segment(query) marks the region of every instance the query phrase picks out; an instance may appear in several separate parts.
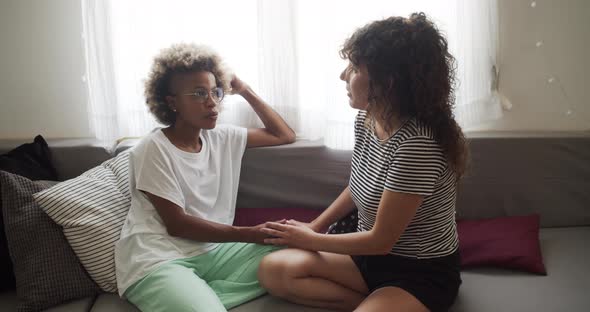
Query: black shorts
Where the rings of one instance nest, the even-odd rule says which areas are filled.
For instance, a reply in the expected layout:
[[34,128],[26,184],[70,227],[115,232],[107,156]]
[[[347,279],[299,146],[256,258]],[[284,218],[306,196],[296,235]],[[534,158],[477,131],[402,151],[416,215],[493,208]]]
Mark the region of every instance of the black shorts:
[[429,259],[417,259],[394,255],[360,256],[350,256],[359,269],[370,292],[374,291],[379,288],[391,286],[401,288],[414,296],[432,312],[447,311],[455,301],[461,281],[460,274],[460,260],[458,251],[450,255]]

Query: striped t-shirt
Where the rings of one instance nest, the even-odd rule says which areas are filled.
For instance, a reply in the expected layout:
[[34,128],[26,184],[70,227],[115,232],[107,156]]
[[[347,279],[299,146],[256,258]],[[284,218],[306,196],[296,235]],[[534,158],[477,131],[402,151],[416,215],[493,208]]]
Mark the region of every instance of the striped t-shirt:
[[[458,242],[455,219],[456,183],[455,174],[449,167],[440,145],[434,139],[432,130],[414,119],[409,119],[393,136],[381,142],[372,129],[365,127],[366,111],[360,111],[356,118],[355,127],[355,142],[349,187],[359,212],[358,226],[357,231],[370,231],[374,225],[379,204],[384,190],[397,192],[424,195],[424,200],[406,229],[390,251],[391,254],[415,258],[434,258],[448,255],[457,250]],[[393,205],[385,209],[397,209]]]

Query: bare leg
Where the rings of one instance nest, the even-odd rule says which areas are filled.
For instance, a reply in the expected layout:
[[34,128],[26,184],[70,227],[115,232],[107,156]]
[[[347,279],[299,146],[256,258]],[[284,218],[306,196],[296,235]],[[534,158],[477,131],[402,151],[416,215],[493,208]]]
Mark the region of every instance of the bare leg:
[[428,308],[412,295],[401,288],[395,287],[384,287],[376,290],[372,293],[356,308],[355,312],[391,311],[416,312],[429,312]]
[[313,252],[295,249],[286,249],[269,254],[262,260],[258,273],[261,284],[273,295],[301,304],[326,308],[350,311],[356,308],[364,299],[369,292],[360,273],[350,256],[320,252]]

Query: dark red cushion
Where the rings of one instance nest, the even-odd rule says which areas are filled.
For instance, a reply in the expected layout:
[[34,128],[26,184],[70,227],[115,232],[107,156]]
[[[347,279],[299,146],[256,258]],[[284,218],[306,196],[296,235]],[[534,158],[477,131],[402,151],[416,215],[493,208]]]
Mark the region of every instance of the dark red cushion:
[[546,275],[546,271],[543,261],[539,241],[539,233],[540,219],[539,215],[507,217],[477,220],[461,220],[457,222],[459,239],[459,248],[461,256],[461,264],[464,268],[481,266],[505,268]]
[[[538,214],[528,216],[506,217],[499,218],[475,220],[463,220],[457,221],[461,262],[462,268],[479,267],[496,267],[517,270],[546,275],[546,270],[542,258],[539,241],[539,232],[540,218]],[[268,221],[273,221],[283,219],[293,219],[304,222],[310,222],[322,212],[318,209],[292,208],[238,208],[236,212],[234,225],[243,226],[253,226]]]
[[283,219],[292,219],[303,222],[312,222],[322,211],[318,209],[296,208],[237,208],[233,225],[240,226],[253,226],[269,221],[275,221]]

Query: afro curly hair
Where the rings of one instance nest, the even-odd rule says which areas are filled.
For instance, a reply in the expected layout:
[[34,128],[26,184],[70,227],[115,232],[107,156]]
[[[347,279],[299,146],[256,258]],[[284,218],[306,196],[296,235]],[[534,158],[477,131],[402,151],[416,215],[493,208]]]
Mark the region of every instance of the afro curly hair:
[[167,104],[165,97],[171,95],[170,88],[170,81],[173,75],[179,73],[185,73],[197,71],[206,71],[210,72],[214,75],[217,87],[221,87],[225,90],[229,90],[232,74],[222,61],[221,57],[212,49],[205,45],[181,43],[161,50],[155,57],[149,74],[145,82],[145,91],[146,103],[150,111],[160,123],[169,126],[174,125],[176,118],[176,114]]

